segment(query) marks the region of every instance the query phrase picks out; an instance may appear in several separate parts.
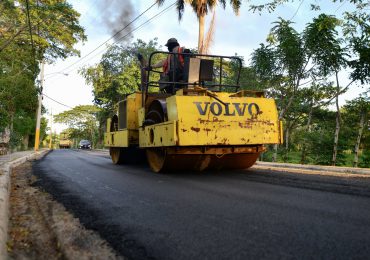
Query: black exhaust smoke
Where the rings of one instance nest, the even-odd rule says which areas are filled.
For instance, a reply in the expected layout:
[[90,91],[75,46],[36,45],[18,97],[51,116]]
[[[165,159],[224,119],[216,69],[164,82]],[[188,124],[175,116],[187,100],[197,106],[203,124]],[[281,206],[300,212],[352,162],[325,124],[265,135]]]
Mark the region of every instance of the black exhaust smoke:
[[[132,21],[132,17],[134,12],[133,6],[130,0],[100,0],[97,6],[98,10],[96,11],[101,14],[101,22],[109,31],[112,36],[115,35],[114,38],[115,41],[127,41],[130,39],[131,35],[130,31],[132,30],[132,25],[126,26]],[[123,30],[121,29],[125,27],[128,27]]]

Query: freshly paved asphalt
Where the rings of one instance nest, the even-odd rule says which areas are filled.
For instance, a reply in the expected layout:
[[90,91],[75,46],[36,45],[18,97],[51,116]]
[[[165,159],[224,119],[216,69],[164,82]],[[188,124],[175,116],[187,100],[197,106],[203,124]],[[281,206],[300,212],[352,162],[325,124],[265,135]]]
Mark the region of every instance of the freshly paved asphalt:
[[50,193],[70,211],[74,213],[87,228],[95,230],[120,254],[132,259],[315,259],[370,259],[370,183],[369,179],[353,178],[321,177],[250,169],[242,171],[226,172],[155,174],[145,165],[114,166],[107,155],[100,152],[65,150],[55,150],[34,165],[34,174],[40,178],[36,183]]

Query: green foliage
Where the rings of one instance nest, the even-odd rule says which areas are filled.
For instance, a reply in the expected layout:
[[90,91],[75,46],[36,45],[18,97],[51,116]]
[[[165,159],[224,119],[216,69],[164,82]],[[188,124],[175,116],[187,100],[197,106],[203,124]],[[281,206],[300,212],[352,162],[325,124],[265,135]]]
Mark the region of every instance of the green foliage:
[[252,54],[252,67],[257,75],[260,79],[262,84],[265,85],[269,95],[277,99],[277,104],[280,110],[279,118],[283,119],[290,108],[296,100],[296,96],[299,91],[301,81],[310,76],[307,66],[309,62],[309,58],[306,51],[302,37],[292,26],[292,22],[279,18],[271,30],[267,40],[269,45],[261,44]]
[[34,83],[35,74],[31,71],[29,66],[31,66],[33,61],[30,53],[23,49],[15,48],[12,45],[8,50],[12,52],[6,52],[4,51],[0,52],[0,100],[2,100],[0,107],[0,112],[4,115],[0,121],[0,131],[11,123],[11,121],[17,111],[36,111],[37,93]]
[[98,137],[98,130],[99,126],[98,123],[97,116],[101,110],[99,107],[92,105],[82,105],[74,107],[73,109],[61,113],[54,116],[54,121],[57,123],[67,124],[70,128],[65,131],[69,133],[70,138],[84,139],[91,140],[94,147],[97,142]]
[[[137,58],[137,53],[141,53],[145,57],[149,57],[149,53],[156,51],[158,47],[157,38],[146,43],[141,40],[139,40],[129,45],[112,45],[103,55],[100,62],[97,65],[83,68],[80,72],[85,78],[86,83],[93,85],[94,103],[97,105],[107,110],[113,110],[113,106],[126,95],[134,92],[140,88],[141,77],[139,64]],[[157,57],[158,60],[161,57]]]
[[253,68],[249,67],[243,67],[241,68],[240,79],[240,84],[242,89],[251,90],[265,90],[266,88],[266,86],[263,81],[260,80],[257,76]]
[[370,2],[368,1],[353,1],[353,4],[355,4],[355,8],[353,12],[345,11],[344,14],[343,33],[348,43],[351,48],[352,55],[356,58],[349,60],[349,66],[353,69],[350,77],[354,80],[358,80],[362,84],[370,82],[370,48],[369,44],[370,40],[370,12],[369,14]]
[[[0,133],[6,127],[12,130],[11,146],[14,147],[20,144],[21,140],[32,136],[35,128],[35,113],[37,106],[37,98],[39,87],[35,82],[36,78],[39,73],[39,64],[43,59],[51,63],[58,58],[63,58],[80,53],[74,47],[75,43],[86,39],[83,28],[78,24],[79,15],[70,4],[63,0],[47,0],[43,1],[29,0],[28,9],[25,0],[18,1],[6,0],[0,2],[0,101]],[[41,137],[43,137],[46,125],[41,125]],[[30,19],[28,19],[28,10]]]
[[[347,65],[352,69],[351,74],[351,79],[355,81],[360,81],[362,84],[370,82],[370,49],[369,45],[370,39],[370,12],[369,14],[370,2],[367,0],[347,1],[347,7],[342,15],[344,19],[340,20],[333,16],[322,14],[311,23],[306,30],[306,36],[310,36],[311,41],[307,41],[307,47],[311,49],[316,55],[315,61],[321,65],[321,69],[316,71],[327,74],[334,70],[339,70],[340,66]],[[251,4],[249,9],[255,12],[261,12],[265,11],[272,12],[279,6],[289,2],[288,0],[273,0],[260,4]],[[341,27],[347,49],[346,52],[351,55],[351,60],[344,60],[343,55],[337,55],[344,51],[340,47],[341,42],[333,41],[336,37],[337,33],[334,29],[337,25]],[[320,4],[311,4],[311,10],[316,11],[320,10]],[[341,0],[332,0],[332,2],[340,4]],[[274,38],[269,37],[270,40]]]
[[313,61],[316,65],[316,71],[324,76],[330,75],[333,71],[339,71],[345,63],[345,55],[344,51],[340,45],[341,41],[338,37],[338,33],[336,27],[341,24],[339,20],[333,16],[326,15],[321,13],[317,18],[314,18],[312,22],[308,24],[303,34],[303,37],[305,41],[305,47],[308,53],[308,56],[312,57]]
[[263,81],[273,81],[274,79],[275,78],[279,76],[279,73],[277,73],[277,69],[278,69],[277,65],[275,61],[275,55],[276,57],[275,51],[271,45],[268,45],[260,44],[260,47],[255,50],[254,51],[252,55],[252,67],[255,71],[256,75]]
[[[332,156],[333,148],[333,134],[335,130],[335,112],[324,109],[315,109],[313,117],[313,128],[311,132],[307,132],[303,131],[302,133],[305,137],[307,141],[307,157],[308,163],[326,165],[331,165]],[[345,164],[345,158],[344,151],[348,149],[348,144],[342,133],[339,139],[337,157],[337,166]]]
[[[370,76],[369,70],[370,66],[369,49],[369,14],[364,14],[357,5],[356,11],[348,14],[343,22],[333,16],[321,14],[308,24],[302,33],[295,32],[291,22],[280,18],[270,32],[267,39],[268,45],[261,44],[252,54],[252,67],[260,81],[266,85],[269,95],[276,99],[280,112],[280,118],[284,121],[286,137],[284,148],[279,151],[284,155],[282,159],[286,160],[291,150],[301,150],[303,163],[310,161],[328,164],[330,156],[333,152],[333,148],[338,151],[337,165],[345,163],[343,151],[347,149],[353,149],[357,135],[356,130],[348,128],[354,122],[341,123],[339,107],[337,113],[337,125],[312,130],[312,112],[320,108],[324,108],[334,99],[338,100],[338,96],[348,90],[348,86],[354,81],[367,82]],[[341,86],[338,75],[346,66],[351,69],[350,83],[346,86]],[[344,113],[343,118],[354,120],[359,117],[351,117],[349,111]],[[335,75],[336,87],[331,82],[327,82],[327,78]],[[311,84],[307,86],[301,86],[303,80],[311,80]],[[322,148],[322,157],[315,157],[321,150],[315,150],[317,146]],[[343,29],[344,38],[340,38],[339,28]],[[370,6],[362,1],[358,1],[359,5]],[[355,58],[349,61],[348,54],[352,54]],[[274,1],[270,4],[279,4],[279,1]],[[296,136],[301,136],[301,138],[293,140]],[[335,133],[334,139],[329,137]],[[319,139],[323,143],[316,143]],[[348,138],[344,141],[343,136]],[[328,144],[332,142],[332,147]]]
[[353,69],[351,73],[351,78],[354,80],[359,81],[362,83],[360,84],[370,83],[370,48],[368,43],[370,42],[370,38],[368,36],[367,39],[353,39],[351,43],[353,47],[353,52],[357,55],[357,59],[351,60],[348,62],[350,67]]
[[[349,148],[354,152],[350,161],[353,163],[354,161],[354,154],[356,151],[356,146],[359,150],[359,154],[360,155],[363,150],[365,157],[364,157],[366,165],[366,151],[370,149],[370,128],[368,124],[370,117],[370,97],[366,95],[363,95],[353,100],[349,101],[343,108],[343,117],[344,127],[343,134],[345,135],[347,142],[350,146]],[[358,157],[360,158],[360,163],[361,161],[361,156]],[[365,165],[363,163],[358,165]]]
[[54,121],[57,123],[61,123],[69,125],[72,128],[80,128],[80,126],[86,124],[86,122],[90,122],[95,120],[95,114],[101,110],[97,107],[92,105],[79,105],[70,110],[68,110],[54,116]]
[[270,13],[274,11],[279,6],[285,3],[289,2],[289,0],[272,0],[274,1],[270,1],[264,4],[251,4],[250,6],[250,10],[252,10],[254,12],[261,12],[265,10],[266,10]]
[[34,115],[34,111],[30,112],[32,113],[27,113],[24,111],[20,111],[16,113],[13,128],[14,126],[14,131],[18,133],[22,136],[25,136],[30,134],[34,132],[35,131],[36,123],[35,117]]
[[[181,20],[184,12],[185,10],[185,4],[188,3],[196,14],[198,15],[198,17],[202,15],[207,15],[209,11],[216,7],[217,2],[216,0],[210,1],[188,0],[177,0],[176,3],[176,8],[178,12],[178,19]],[[229,0],[230,4],[235,14],[238,14],[242,1],[238,0]],[[226,0],[218,0],[218,1],[221,6],[221,7],[225,9],[226,5]],[[162,5],[165,1],[166,0],[157,0],[158,5]]]
[[296,77],[301,73],[305,60],[305,54],[304,54],[302,41],[299,34],[297,32],[292,26],[292,22],[280,18],[279,21],[275,22],[276,25],[272,28],[270,34],[272,37],[272,44],[276,46],[275,51],[276,58],[277,64],[276,68],[284,68],[289,76]]
[[[80,72],[84,77],[86,81],[86,83],[92,85],[95,105],[102,109],[95,115],[99,123],[99,128],[96,132],[97,138],[97,142],[102,142],[106,119],[113,115],[114,107],[117,102],[121,100],[127,95],[140,89],[141,79],[141,71],[137,56],[138,53],[142,54],[145,59],[148,60],[151,53],[158,50],[158,45],[156,38],[147,43],[139,39],[136,42],[125,45],[112,45],[103,55],[100,62],[97,65],[83,68]],[[154,64],[165,57],[162,55],[155,55],[151,63]],[[155,75],[149,80],[157,81],[159,76]],[[75,135],[83,135],[80,133]]]
[[360,167],[366,168],[370,168],[370,149],[366,150],[364,150],[360,159],[359,166]]
[[[86,40],[84,33],[84,29],[80,26],[78,21],[80,14],[74,10],[68,2],[61,0],[49,0],[43,1],[29,0],[29,12],[33,42],[36,54],[36,59],[39,60],[46,58],[51,61],[57,58],[65,58],[71,55],[76,55],[80,53],[73,47],[79,40]],[[0,3],[0,9],[2,14],[2,18],[0,23],[0,27],[4,29],[3,40],[0,41],[0,52],[12,45],[21,45],[18,47],[30,47],[31,41],[28,24],[26,1],[15,1],[5,0]]]
[[16,148],[17,146],[21,145],[22,137],[19,133],[15,132],[11,132],[10,134],[10,138],[9,145],[11,148],[12,149]]

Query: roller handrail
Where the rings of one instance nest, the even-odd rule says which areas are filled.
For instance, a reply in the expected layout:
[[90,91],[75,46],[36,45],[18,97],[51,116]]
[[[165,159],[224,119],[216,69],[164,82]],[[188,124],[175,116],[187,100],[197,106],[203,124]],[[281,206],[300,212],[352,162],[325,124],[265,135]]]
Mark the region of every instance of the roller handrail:
[[[204,54],[200,54],[183,52],[180,54],[184,57],[198,57],[215,58],[220,59],[220,82],[218,83],[204,84],[204,82],[197,82],[191,83],[187,82],[167,81],[162,81],[168,84],[178,85],[189,86],[189,85],[206,87],[206,88],[219,87],[219,91],[221,91],[221,88],[227,88],[231,87],[236,89],[237,92],[240,87],[240,83],[239,85],[241,71],[242,67],[242,61],[240,57],[234,56],[227,56]],[[228,59],[238,61],[239,65],[236,81],[236,84],[222,84],[222,76],[223,60]],[[143,77],[146,78],[145,82],[142,81],[142,88],[142,92],[143,98],[142,96],[143,107],[145,104],[146,94],[148,91],[149,86],[158,86],[159,82],[150,81],[150,72],[161,73],[160,71],[155,70],[151,70],[147,72],[142,67],[141,72],[147,74]],[[170,55],[168,54],[180,55],[176,52],[155,51],[150,54],[148,62],[148,66],[151,67],[154,55],[163,54]]]

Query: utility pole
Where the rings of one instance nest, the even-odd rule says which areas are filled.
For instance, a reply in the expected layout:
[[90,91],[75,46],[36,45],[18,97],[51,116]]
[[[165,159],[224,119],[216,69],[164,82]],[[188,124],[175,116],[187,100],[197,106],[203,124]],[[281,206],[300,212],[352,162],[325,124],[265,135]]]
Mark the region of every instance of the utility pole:
[[39,150],[40,135],[40,131],[41,113],[42,99],[42,95],[44,84],[44,61],[42,61],[41,64],[40,84],[41,85],[40,90],[38,101],[38,105],[37,116],[36,126],[35,141],[34,150],[37,151]]
[[51,110],[51,114],[50,129],[50,136],[49,149],[52,149],[52,130],[53,118],[52,107]]

